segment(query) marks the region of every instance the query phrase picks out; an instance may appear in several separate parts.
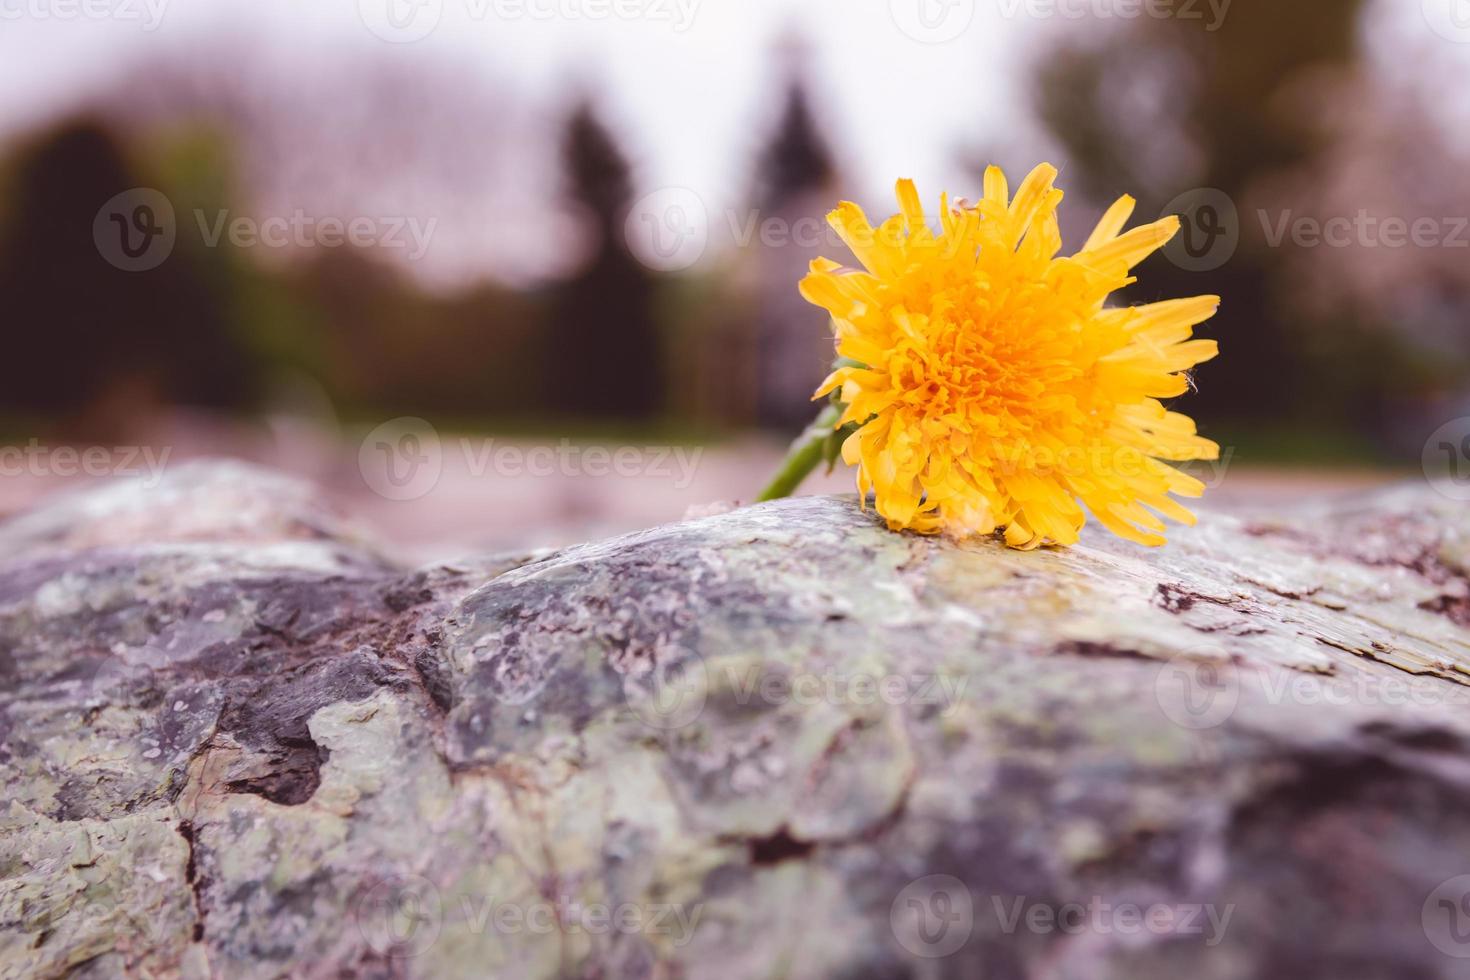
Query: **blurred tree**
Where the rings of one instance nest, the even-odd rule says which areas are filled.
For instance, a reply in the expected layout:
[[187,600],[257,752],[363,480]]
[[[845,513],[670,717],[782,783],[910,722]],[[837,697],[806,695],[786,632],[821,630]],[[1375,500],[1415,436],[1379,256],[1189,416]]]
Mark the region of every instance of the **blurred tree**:
[[823,135],[819,132],[811,107],[806,84],[793,61],[786,87],[781,117],[757,158],[755,200],[758,207],[768,211],[781,208],[796,197],[829,187],[836,175],[832,154]]
[[809,261],[828,249],[823,214],[835,204],[834,193],[838,182],[834,156],[817,124],[803,67],[809,60],[799,39],[785,41],[780,54],[786,65],[786,82],[780,115],[757,159],[752,197],[758,229],[779,236],[768,240],[759,234],[753,241],[754,310],[750,313],[755,329],[756,415],[760,425],[787,432],[809,424],[813,411],[809,400],[816,379],[824,377],[833,356],[830,331],[822,314],[801,299],[794,286],[805,273]]
[[538,406],[545,369],[534,346],[544,314],[533,297],[488,282],[446,293],[424,291],[408,273],[364,248],[319,249],[319,256],[288,271],[287,279],[311,313],[326,356],[319,376],[332,399],[349,415],[422,414],[480,424],[489,419],[529,421]]
[[[1204,6],[1178,1],[1178,17],[1140,18],[1121,30],[1098,32],[1046,53],[1038,68],[1037,113],[1063,150],[1064,172],[1071,187],[1102,205],[1126,190],[1139,198],[1138,219],[1150,220],[1184,192],[1204,187],[1223,191],[1238,209],[1239,249],[1229,261],[1209,271],[1188,271],[1161,255],[1150,260],[1130,300],[1139,302],[1180,295],[1217,292],[1226,298],[1220,315],[1199,333],[1222,338],[1223,356],[1199,370],[1200,392],[1190,400],[1199,416],[1274,422],[1311,415],[1340,422],[1371,415],[1387,396],[1392,366],[1382,360],[1384,343],[1338,323],[1335,341],[1339,349],[1377,358],[1379,384],[1346,392],[1331,383],[1340,365],[1314,356],[1311,332],[1334,325],[1301,321],[1281,300],[1292,291],[1283,254],[1292,245],[1268,246],[1258,217],[1263,190],[1290,172],[1313,168],[1332,148],[1313,113],[1291,109],[1292,87],[1322,75],[1351,77],[1359,58],[1358,31],[1364,0],[1239,0],[1219,24],[1183,14]],[[1186,216],[1185,233],[1208,245],[1213,229],[1200,222],[1215,213]],[[1327,391],[1335,391],[1343,401],[1326,405]]]
[[[404,249],[316,245],[280,248],[236,248],[222,241],[204,270],[230,300],[242,342],[268,370],[266,394],[317,386],[348,417],[420,413],[474,423],[529,420],[542,410],[545,396],[544,299],[485,278],[486,261],[538,270],[555,233],[513,219],[516,214],[541,213],[554,176],[530,180],[518,170],[527,155],[505,152],[541,136],[539,117],[517,111],[514,95],[465,61],[405,62],[376,56],[336,55],[314,65],[311,100],[292,95],[301,80],[269,69],[270,58],[243,57],[233,41],[229,48],[211,44],[140,63],[99,99],[99,113],[147,149],[180,213],[261,220],[297,212],[320,218],[384,215],[415,220],[429,229],[431,248],[416,260]],[[489,221],[497,222],[498,234],[483,234]],[[479,120],[470,132],[461,123],[468,117]]]
[[[129,230],[98,219],[100,211],[116,196],[151,183],[132,169],[118,144],[100,122],[81,118],[39,138],[12,163],[13,206],[0,233],[0,293],[11,378],[0,390],[0,409],[25,416],[43,415],[74,434],[105,438],[125,433],[130,414],[172,402],[228,409],[246,404],[253,393],[254,369],[231,336],[229,311],[216,283],[201,273],[197,257],[189,247],[177,247],[156,268],[129,272],[108,260],[116,244],[105,236]],[[168,223],[168,215],[151,215],[148,222]],[[180,245],[188,229],[177,227]]]
[[[230,137],[232,171],[239,176],[236,208],[262,218],[301,208],[313,216],[408,215],[435,224],[430,253],[414,265],[431,273],[437,285],[453,280],[466,285],[484,276],[487,266],[536,278],[554,267],[556,234],[551,224],[518,219],[544,213],[556,181],[523,149],[553,140],[547,120],[481,62],[458,58],[396,59],[383,53],[315,52],[296,71],[282,72],[269,46],[248,38],[222,37],[142,59],[99,97],[99,111],[124,133],[151,133],[204,123]],[[496,225],[498,234],[485,235],[488,224]],[[301,86],[309,86],[310,98],[300,97]]]
[[568,119],[562,148],[568,195],[582,213],[592,257],[580,272],[555,287],[549,328],[549,409],[582,418],[648,419],[664,407],[663,352],[654,308],[655,284],[647,270],[631,255],[622,231],[632,198],[630,168],[609,130],[597,117],[592,105],[584,100]]

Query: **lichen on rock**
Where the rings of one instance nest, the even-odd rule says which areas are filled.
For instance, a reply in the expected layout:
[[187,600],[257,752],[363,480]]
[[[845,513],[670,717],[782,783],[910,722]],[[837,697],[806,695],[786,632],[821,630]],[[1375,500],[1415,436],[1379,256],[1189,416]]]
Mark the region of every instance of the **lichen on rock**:
[[[1470,632],[1465,623],[1470,514],[1410,486],[1288,515],[1210,516],[1157,553],[1091,535],[1071,550],[1015,553],[988,539],[961,544],[888,532],[852,499],[799,497],[550,553],[496,556],[414,570],[397,567],[305,487],[235,463],[176,469],[157,488],[104,488],[0,528],[0,733],[0,977],[59,976],[583,976],[1455,976],[1470,945],[1444,916],[1470,891],[1470,764]],[[265,517],[247,534],[236,518],[243,499]]]

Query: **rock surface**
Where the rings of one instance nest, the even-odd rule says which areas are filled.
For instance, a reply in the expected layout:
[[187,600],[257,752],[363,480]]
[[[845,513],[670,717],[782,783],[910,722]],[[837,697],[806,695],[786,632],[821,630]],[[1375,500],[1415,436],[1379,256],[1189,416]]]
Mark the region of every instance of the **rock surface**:
[[495,557],[412,571],[396,568],[298,484],[232,463],[176,468],[158,488],[110,487],[0,527],[0,977],[969,977],[1006,978],[1463,977],[1470,967],[1470,511],[1415,486],[1254,522],[1212,514],[1157,553],[1091,535],[1070,552],[1013,553],[988,540],[960,545],[889,533],[851,499],[802,497],[552,553]]

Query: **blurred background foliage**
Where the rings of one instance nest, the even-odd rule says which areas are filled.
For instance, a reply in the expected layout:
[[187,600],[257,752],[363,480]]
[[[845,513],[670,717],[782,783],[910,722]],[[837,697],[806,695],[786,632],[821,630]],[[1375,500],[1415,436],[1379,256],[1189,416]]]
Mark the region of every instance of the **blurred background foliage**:
[[[795,283],[820,246],[725,243],[688,271],[661,274],[640,264],[624,234],[629,207],[646,192],[630,162],[615,96],[584,79],[554,121],[556,208],[515,220],[554,222],[564,243],[556,274],[434,277],[376,249],[311,247],[278,254],[202,241],[194,213],[276,213],[306,201],[316,214],[406,213],[424,186],[439,205],[488,182],[511,189],[529,169],[508,98],[439,64],[357,61],[332,74],[340,89],[296,99],[292,83],[200,51],[147,65],[59,117],[35,123],[6,140],[0,170],[0,293],[11,382],[0,387],[3,428],[58,439],[123,440],[170,411],[241,417],[301,409],[361,420],[416,414],[484,431],[679,432],[698,438],[758,430],[788,435],[808,419],[807,397],[831,355],[827,324],[796,296]],[[957,134],[956,147],[975,176],[992,160],[1018,175],[1039,159],[1054,158],[1071,197],[1068,242],[1119,192],[1135,193],[1145,219],[1191,188],[1219,188],[1239,207],[1240,247],[1222,267],[1196,273],[1156,256],[1142,271],[1132,301],[1215,291],[1227,301],[1204,335],[1220,338],[1225,355],[1200,370],[1190,406],[1204,428],[1264,459],[1414,460],[1427,430],[1466,402],[1470,338],[1470,251],[1313,248],[1271,242],[1257,214],[1453,216],[1466,214],[1465,161],[1413,93],[1383,85],[1365,70],[1363,0],[1237,0],[1219,31],[1185,20],[1147,18],[1074,32],[1031,57],[1029,131]],[[821,74],[790,39],[776,46],[761,98],[767,108],[747,166],[746,208],[761,219],[819,217],[850,189],[841,133],[823,122]],[[91,231],[100,203],[134,187],[160,188],[175,205],[180,235],[171,259],[146,274],[119,271],[100,256]],[[517,249],[514,223],[479,222],[474,233]],[[442,220],[476,224],[470,205]],[[890,202],[872,200],[869,213],[889,213]]]

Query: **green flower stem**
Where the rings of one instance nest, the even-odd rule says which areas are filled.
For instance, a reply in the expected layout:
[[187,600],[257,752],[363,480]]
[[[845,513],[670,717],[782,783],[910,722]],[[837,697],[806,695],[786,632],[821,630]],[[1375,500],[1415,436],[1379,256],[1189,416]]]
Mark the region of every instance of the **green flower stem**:
[[843,411],[842,405],[828,404],[813,422],[792,445],[775,477],[758,498],[758,503],[783,498],[791,495],[824,458],[824,444],[830,439]]

